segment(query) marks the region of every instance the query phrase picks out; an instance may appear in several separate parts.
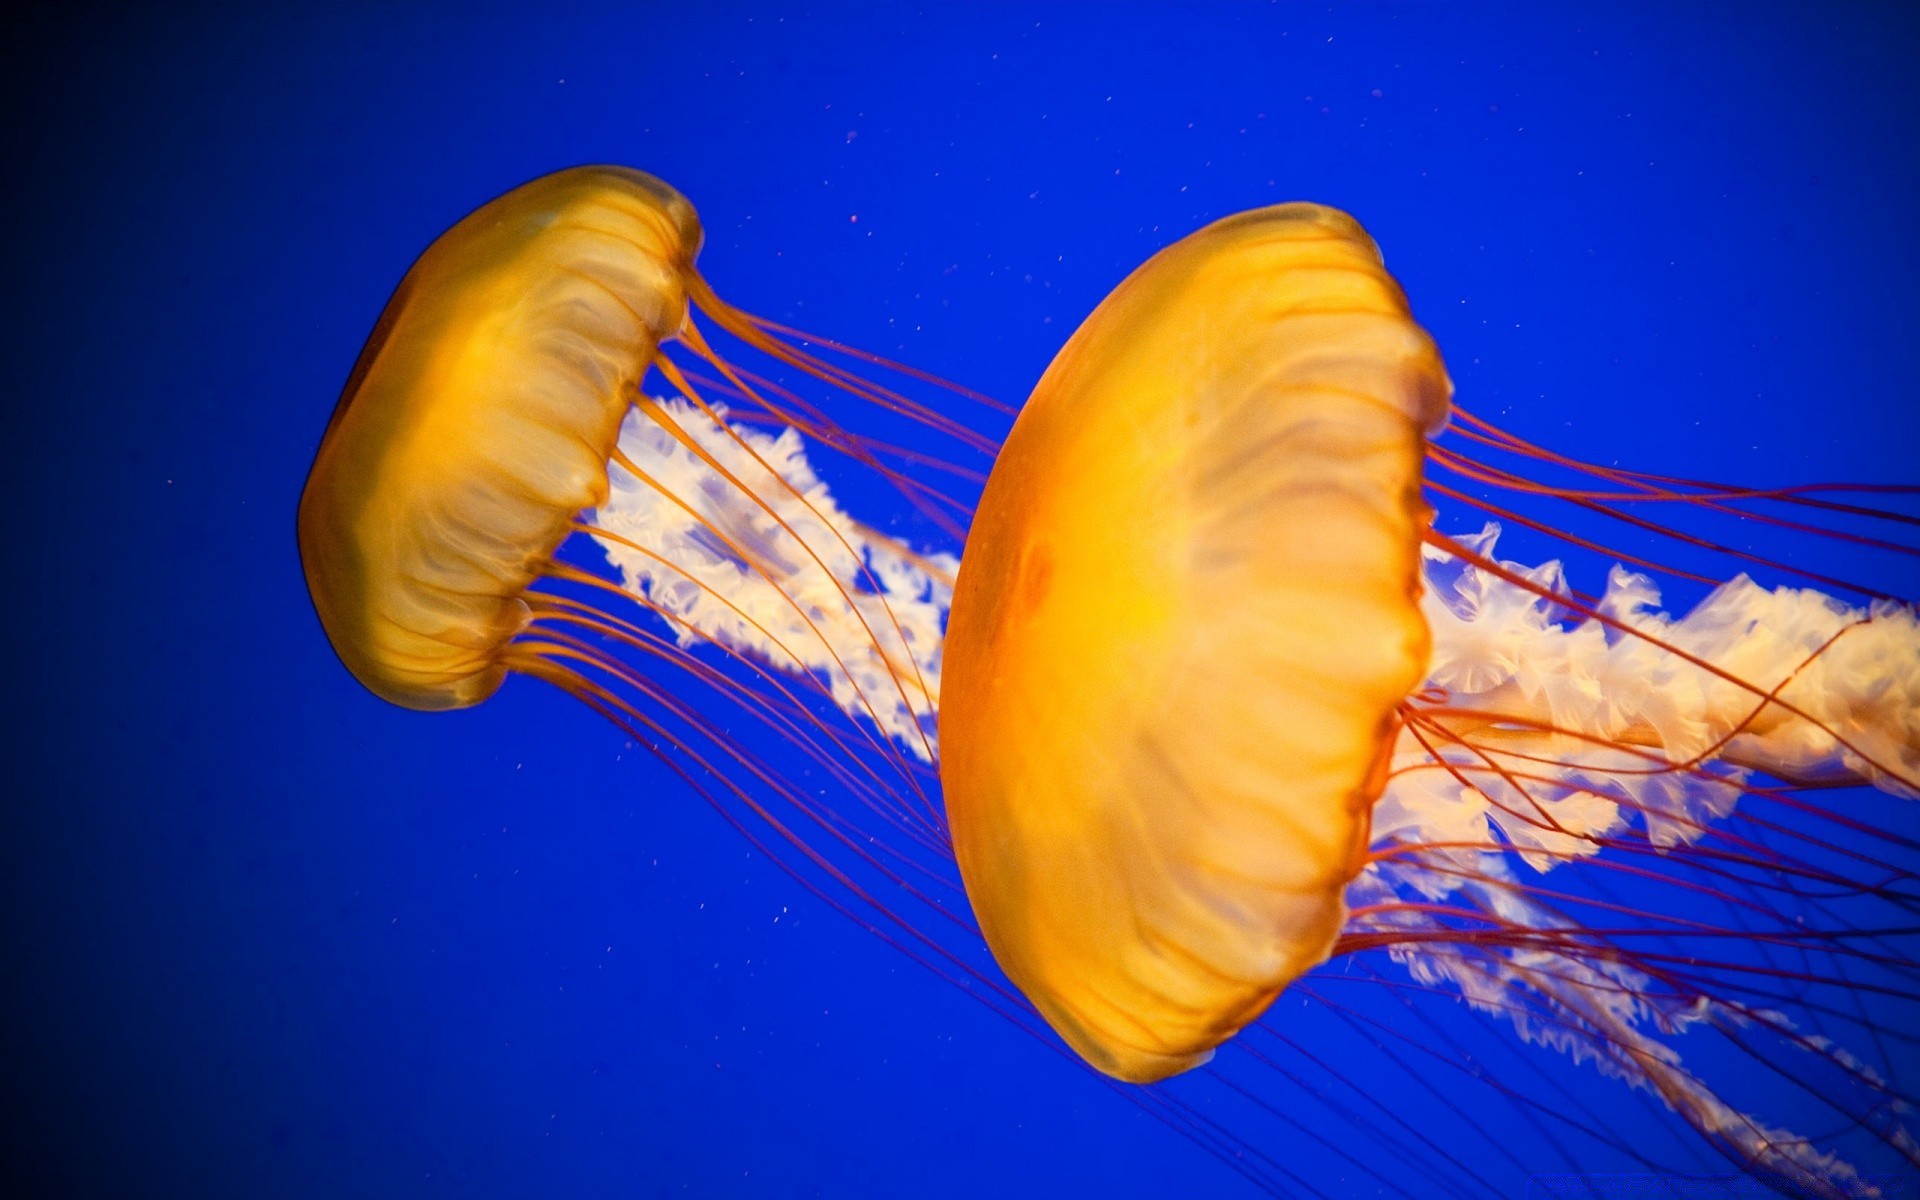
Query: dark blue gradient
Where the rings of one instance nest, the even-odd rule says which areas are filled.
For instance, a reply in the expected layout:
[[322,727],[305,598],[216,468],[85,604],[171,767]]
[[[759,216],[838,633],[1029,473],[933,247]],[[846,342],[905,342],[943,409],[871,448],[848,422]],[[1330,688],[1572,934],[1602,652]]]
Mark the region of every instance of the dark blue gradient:
[[[702,267],[729,300],[1018,400],[1098,298],[1155,249],[1224,213],[1296,197],[1346,207],[1370,228],[1446,356],[1463,402],[1517,431],[1599,461],[1754,482],[1916,478],[1920,153],[1914,9],[1883,6],[691,5],[48,9],[17,21],[4,57],[9,151],[5,475],[12,608],[0,861],[6,1001],[0,1058],[8,1195],[58,1197],[1255,1196],[1234,1171],[803,893],[613,730],[552,689],[517,680],[479,710],[426,717],[367,696],[333,659],[307,601],[293,538],[293,507],[319,435],[366,332],[412,256],[469,208],[539,173],[584,161],[624,162],[661,175],[695,201],[709,230]],[[1449,1111],[1332,1031],[1312,1046],[1481,1174],[1435,1165],[1460,1194],[1521,1195],[1526,1172],[1639,1168],[1603,1148],[1569,1161],[1492,1096],[1448,1078]],[[1191,1084],[1185,1094],[1330,1197],[1394,1194],[1291,1126]],[[1493,1066],[1504,1084],[1554,1103],[1553,1077],[1636,1138],[1654,1127],[1644,1099],[1551,1052]],[[1366,1128],[1278,1078],[1265,1097],[1362,1159],[1380,1154]],[[1648,1147],[1683,1168],[1727,1169],[1666,1139]],[[849,507],[888,502],[848,481]],[[1911,570],[1878,581],[1910,596]]]

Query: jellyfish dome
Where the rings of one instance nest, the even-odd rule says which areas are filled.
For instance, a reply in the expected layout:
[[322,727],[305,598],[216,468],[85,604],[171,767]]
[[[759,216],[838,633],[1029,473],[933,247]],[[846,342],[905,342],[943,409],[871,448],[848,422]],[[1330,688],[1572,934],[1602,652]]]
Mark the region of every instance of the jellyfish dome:
[[1043,376],[1003,448],[973,522],[951,612],[941,710],[942,775],[958,860],[988,942],[1002,966],[1077,1051],[1113,1076],[1147,1082],[1191,1067],[1269,1003],[1284,983],[1326,957],[1342,924],[1341,892],[1367,849],[1368,813],[1382,781],[1394,709],[1422,677],[1428,645],[1418,606],[1423,435],[1446,420],[1450,385],[1439,358],[1367,236],[1351,217],[1317,205],[1291,204],[1226,219],[1172,246],[1135,271],[1084,323]]
[[507,670],[502,655],[530,615],[522,596],[569,532],[576,514],[606,499],[608,463],[635,388],[661,342],[678,332],[687,310],[686,276],[703,237],[692,206],[671,187],[636,170],[595,166],[561,171],[525,185],[478,209],[439,238],[405,275],[364,347],[327,429],[299,507],[299,542],[314,604],[339,656],[368,689],[407,708],[442,709],[478,704],[498,687]]

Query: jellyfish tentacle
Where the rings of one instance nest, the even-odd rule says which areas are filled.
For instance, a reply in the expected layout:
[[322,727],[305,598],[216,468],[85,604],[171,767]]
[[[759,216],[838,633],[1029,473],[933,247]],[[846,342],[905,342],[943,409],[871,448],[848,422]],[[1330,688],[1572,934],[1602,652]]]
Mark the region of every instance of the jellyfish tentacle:
[[[720,373],[727,386],[768,412],[773,418],[799,430],[880,473],[922,513],[951,536],[963,540],[966,530],[943,511],[927,507],[929,500],[953,509],[963,517],[970,517],[973,509],[927,485],[880,463],[859,437],[838,427],[817,407],[790,389],[745,368],[733,364],[719,354],[703,339],[686,343],[697,356]],[[829,379],[825,382],[863,402],[868,398]],[[778,405],[767,397],[778,398]]]
[[[1877,484],[1854,481],[1765,487],[1747,487],[1598,465],[1570,457],[1517,437],[1455,405],[1454,412],[1462,435],[1476,442],[1638,489],[1615,497],[1587,494],[1591,499],[1672,500],[1685,501],[1700,493],[1709,500],[1766,499],[1897,523],[1920,526],[1920,516],[1888,510],[1818,499],[1822,493],[1851,493],[1896,496],[1920,496],[1920,484]],[[1823,534],[1830,532],[1818,527],[1806,527],[1805,531]],[[1677,491],[1675,487],[1693,489],[1693,493]]]
[[909,417],[990,457],[1000,448],[998,443],[957,421],[893,391],[844,370],[766,334],[738,310],[718,297],[704,279],[695,274],[689,281],[688,295],[693,305],[731,335],[774,358],[877,405]]
[[681,374],[713,395],[726,396],[748,407],[728,406],[725,418],[730,423],[795,430],[812,444],[823,445],[878,473],[924,516],[942,530],[962,539],[966,530],[945,512],[928,506],[939,505],[963,520],[972,516],[972,505],[884,464],[879,458],[888,457],[953,476],[976,485],[985,482],[984,472],[835,426],[819,424],[827,418],[797,415],[788,408],[767,404],[760,393],[778,387],[749,371],[721,360],[724,368],[745,382],[738,387],[724,379],[683,368]]
[[[820,512],[781,473],[773,469],[752,445],[726,424],[667,359],[658,362],[663,375],[719,429],[831,534],[841,549],[855,561],[857,575],[869,584],[890,624],[895,643],[904,650],[909,641],[867,557],[856,551],[836,526],[823,518]],[[906,695],[905,684],[890,647],[883,647],[852,597],[836,578],[835,585],[848,609],[859,622],[869,641],[879,650],[899,697],[910,710],[915,706]],[[903,655],[913,676],[912,684],[929,710],[934,706],[933,694],[916,658],[908,651]],[[780,521],[790,537],[799,542],[823,572],[832,577],[817,553],[776,513],[773,507],[756,495],[755,499],[764,512]],[[924,730],[917,730],[919,749],[929,762],[936,756]],[[719,464],[703,452],[703,456],[712,467]]]
[[[822,562],[819,548],[805,546],[805,556],[822,570],[840,601],[854,609],[861,631],[858,645],[844,644],[829,634],[827,613],[813,611],[796,596],[788,583],[791,573],[775,567],[757,547],[747,543],[751,530],[727,530],[616,446],[613,461],[673,509],[678,510],[715,539],[773,590],[781,607],[794,615],[806,636],[821,645],[827,670],[845,681],[854,703],[882,732],[894,733],[877,699],[846,658],[863,647],[880,650],[842,584]],[[933,806],[889,735],[878,747],[906,786],[932,818]],[[677,421],[670,430],[656,418],[649,421],[681,445],[681,439],[695,440]],[[915,707],[896,680],[889,679],[902,701],[902,714],[913,715]],[[789,536],[797,538],[789,521],[776,515],[776,526]],[[796,665],[808,661],[794,655],[795,647],[782,647]],[[769,507],[764,498],[755,498],[754,507],[762,511]],[[695,457],[705,470],[711,453]],[[728,485],[738,488],[737,476]]]
[[1864,751],[1855,741],[1841,734],[1824,721],[1784,698],[1768,696],[1767,692],[1726,669],[1633,624],[1573,598],[1547,590],[1538,583],[1450,537],[1429,529],[1422,537],[1429,544],[1495,578],[1552,603],[1561,604],[1590,621],[1670,655],[1742,691],[1758,696],[1764,703],[1809,723],[1854,755],[1874,772],[1920,793],[1920,777],[1904,777],[1898,769]]
[[[872,787],[863,786],[877,804],[893,794],[865,758],[841,741],[839,735],[823,722],[817,713],[794,698],[783,683],[753,656],[714,638],[708,631],[658,602],[587,573],[568,568],[555,571],[557,577],[571,579],[606,591],[642,606],[690,637],[713,646],[747,667],[754,675],[790,701],[797,712],[832,740],[847,762],[855,763],[868,778]],[[685,573],[681,574],[744,623],[754,627],[765,642],[774,646],[793,663],[801,662],[775,635],[721,593]],[[597,538],[624,546],[672,569],[672,565],[625,536],[584,524],[582,529]],[[902,806],[897,812],[944,847],[946,841],[911,808]],[[832,693],[808,671],[789,671],[823,699],[832,702]],[[867,723],[850,722],[855,733],[876,753],[885,754]],[[623,637],[642,633],[630,624],[596,609],[590,610],[600,620],[613,622]],[[557,603],[574,603],[562,597],[550,597]]]
[[747,319],[759,329],[801,343],[812,343],[825,346],[834,351],[932,385],[972,401],[1005,416],[1017,416],[1018,409],[995,398],[915,367],[829,338],[799,330],[770,320],[748,314]]
[[[556,609],[539,614],[544,622],[570,623],[658,658],[687,672],[770,727],[828,773],[856,799],[926,851],[937,854],[945,852],[936,832],[913,823],[911,810],[897,810],[888,802],[885,788],[876,789],[848,773],[845,763],[860,761],[810,709],[793,701],[791,713],[777,712],[769,698],[715,670],[670,643],[655,640],[637,629],[623,630],[609,618]],[[952,889],[953,881],[935,875],[913,857],[898,853],[885,843],[875,843],[909,867]],[[833,744],[839,755],[828,753],[795,722],[810,720]],[[563,641],[575,649],[587,649],[587,643],[573,640],[544,624],[536,636]],[[792,699],[777,679],[764,675],[766,684]]]
[[[1433,460],[1467,478],[1513,490],[1555,496],[1577,507],[1659,536],[1831,587],[1874,598],[1893,599],[1891,593],[1748,551],[1744,551],[1717,541],[1684,532],[1604,503],[1511,478],[1465,465],[1465,460],[1454,460],[1445,455],[1429,452]],[[1624,559],[1630,557],[1618,550],[1597,546],[1591,547]],[[1574,544],[1584,543],[1556,530],[1555,536]],[[1668,567],[1651,564],[1653,568],[1667,574],[1681,574]],[[1835,537],[1845,540],[1856,540],[1850,535],[1834,533]],[[1487,507],[1480,502],[1468,500],[1477,507]]]

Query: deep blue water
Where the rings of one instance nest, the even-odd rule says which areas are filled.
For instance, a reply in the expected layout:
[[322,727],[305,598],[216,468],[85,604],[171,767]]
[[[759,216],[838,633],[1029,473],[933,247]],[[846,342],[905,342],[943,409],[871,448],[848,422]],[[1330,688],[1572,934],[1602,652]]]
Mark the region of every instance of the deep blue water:
[[[0,1047],[10,1195],[94,1197],[1256,1195],[1236,1174],[804,894],[603,724],[551,689],[516,681],[477,711],[424,717],[373,700],[334,661],[307,602],[293,540],[293,507],[319,434],[369,326],[412,256],[469,208],[539,173],[584,161],[624,162],[663,176],[695,201],[709,231],[702,267],[730,300],[1018,400],[1091,305],[1150,252],[1218,215],[1289,198],[1344,206],[1373,231],[1473,409],[1589,459],[1757,482],[1916,478],[1915,356],[1920,24],[1909,7],[993,6],[324,7],[44,11],[18,25],[4,58],[10,155],[6,469],[13,626],[0,857],[7,1003]],[[1378,1193],[1271,1120],[1243,1130],[1335,1196]],[[1489,1105],[1484,1125],[1538,1171],[1623,1168],[1603,1151],[1570,1164]],[[1555,1055],[1537,1058],[1631,1130],[1642,1104]],[[1459,1152],[1511,1196],[1525,1175],[1465,1135]],[[1326,1106],[1279,1085],[1271,1101],[1325,1119]],[[1913,571],[1885,570],[1881,586],[1920,594]]]

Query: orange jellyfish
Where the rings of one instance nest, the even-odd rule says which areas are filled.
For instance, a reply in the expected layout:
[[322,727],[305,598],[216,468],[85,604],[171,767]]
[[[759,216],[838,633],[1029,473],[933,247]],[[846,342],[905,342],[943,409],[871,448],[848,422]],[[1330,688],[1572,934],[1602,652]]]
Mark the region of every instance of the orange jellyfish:
[[[848,822],[701,703],[743,710],[883,819],[912,845],[947,858],[931,773],[941,628],[955,564],[951,555],[923,554],[847,516],[806,460],[801,434],[893,482],[934,527],[958,532],[961,505],[891,465],[915,453],[847,433],[806,399],[715,352],[693,317],[698,313],[754,351],[981,453],[992,445],[949,419],[782,339],[783,330],[719,301],[693,266],[702,234],[692,205],[662,181],[629,168],[597,166],[560,171],[508,192],[451,227],[408,270],[364,346],[321,442],[298,508],[298,544],[313,604],[339,658],[371,692],[402,706],[432,711],[482,703],[513,673],[556,684],[617,724],[757,841],[742,820],[760,820],[833,886],[854,886],[808,839],[867,855]],[[766,810],[768,796],[793,807],[806,836]],[[642,390],[650,371],[669,385],[665,396]],[[659,682],[654,667],[678,673],[674,687]],[[895,365],[848,350],[865,365]],[[699,653],[717,649],[736,669]]]
[[[1160,252],[1123,282],[1066,343],[1037,386],[1002,448],[972,522],[950,615],[938,725],[945,801],[966,890],[996,960],[1064,1040],[1103,1073],[1149,1083],[1202,1064],[1286,989],[1333,956],[1387,950],[1423,985],[1456,990],[1482,1010],[1652,1092],[1742,1163],[1826,1195],[1852,1182],[1853,1168],[1820,1147],[1747,1114],[1686,1068],[1669,1042],[1691,1026],[1775,1041],[1845,1082],[1821,1097],[1916,1163],[1899,1090],[1838,1043],[1777,1011],[1795,990],[1884,988],[1914,998],[1910,931],[1892,925],[1810,928],[1805,894],[1880,898],[1896,913],[1913,905],[1910,839],[1807,802],[1804,787],[1861,782],[1920,797],[1920,627],[1910,606],[1882,597],[1856,609],[1817,592],[1732,580],[1681,620],[1664,615],[1652,579],[1620,566],[1602,596],[1574,592],[1554,564],[1534,569],[1494,558],[1495,528],[1457,538],[1433,529],[1429,492],[1471,500],[1460,481],[1619,511],[1638,500],[1722,510],[1772,499],[1845,509],[1836,501],[1584,468],[1456,414],[1468,443],[1589,477],[1585,486],[1539,483],[1434,442],[1450,418],[1449,376],[1365,231],[1343,212],[1297,203],[1226,218]],[[1721,903],[1730,916],[1661,907],[1683,888]],[[1545,530],[1545,524],[1480,499],[1495,516]],[[1559,882],[1576,863],[1604,886]]]
[[[840,383],[833,369],[779,343],[713,296],[692,265],[703,236],[692,206],[670,187],[636,170],[584,166],[538,179],[479,209],[443,235],[409,270],[371,334],[326,431],[301,500],[297,525],[302,559],[315,608],[342,662],[373,692],[404,707],[441,710],[479,703],[516,669],[576,687],[575,646],[525,636],[542,623],[580,621],[578,606],[528,591],[547,576],[572,577],[554,554],[608,494],[610,462],[689,512],[695,502],[665,487],[618,448],[624,425],[637,418],[739,491],[735,523],[712,532],[739,561],[765,565],[766,548],[754,542],[756,519],[784,531],[790,515],[818,522],[823,516],[745,440],[727,428],[661,348],[678,341],[745,388],[688,320],[689,301],[745,340]],[[638,391],[641,377],[657,367],[684,397],[669,409]],[[869,536],[834,525],[812,540],[849,555]],[[799,579],[818,566],[831,588],[851,567],[789,563],[768,572]],[[911,712],[930,707],[926,685],[914,683],[915,695],[894,697]],[[850,613],[868,645],[885,644],[856,604]],[[813,429],[799,414],[781,412],[791,424]]]
[[1395,709],[1421,681],[1428,641],[1418,608],[1423,434],[1444,422],[1450,388],[1439,358],[1354,222],[1327,210],[1299,206],[1237,217],[1177,244],[1128,279],[1072,338],[1048,370],[1006,442],[975,518],[951,616],[941,718],[942,772],[960,865],[995,957],[1069,1042],[1102,1071],[1146,1083],[1191,1067],[1271,1000],[1280,985],[1326,957],[1342,924],[1341,892],[1366,853],[1368,815],[1388,766]]

